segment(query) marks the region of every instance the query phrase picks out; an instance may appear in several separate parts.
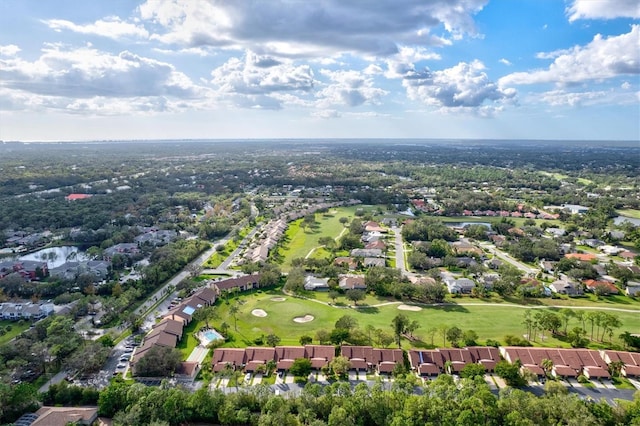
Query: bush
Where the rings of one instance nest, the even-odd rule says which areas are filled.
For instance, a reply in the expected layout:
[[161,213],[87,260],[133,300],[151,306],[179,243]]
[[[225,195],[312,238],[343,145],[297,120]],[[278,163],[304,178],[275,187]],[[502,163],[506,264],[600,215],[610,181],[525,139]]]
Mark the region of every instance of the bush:
[[580,383],[589,383],[589,379],[585,376],[581,374],[577,377],[577,381]]
[[487,339],[486,344],[486,346],[490,346],[498,348],[500,346],[500,342],[496,340],[491,339]]

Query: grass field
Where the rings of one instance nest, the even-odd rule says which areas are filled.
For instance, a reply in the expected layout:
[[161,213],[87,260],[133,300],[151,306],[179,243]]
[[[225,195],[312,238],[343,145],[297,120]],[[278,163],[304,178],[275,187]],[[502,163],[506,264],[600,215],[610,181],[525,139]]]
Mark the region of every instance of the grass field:
[[6,326],[10,326],[11,330],[0,336],[0,345],[8,342],[15,337],[21,333],[29,328],[31,324],[29,321],[25,321],[19,322],[20,321],[0,320],[0,328],[6,330]]
[[[417,320],[421,326],[414,334],[419,340],[412,345],[415,347],[430,346],[431,337],[428,331],[431,327],[448,326],[456,326],[464,330],[475,330],[479,336],[479,343],[484,343],[488,339],[494,339],[504,343],[504,335],[522,336],[525,331],[522,321],[526,306],[511,306],[507,303],[491,305],[470,299],[460,299],[459,304],[435,307],[424,307],[418,312],[398,310],[398,303],[384,306],[355,309],[343,306],[328,306],[317,301],[284,296],[278,291],[269,291],[243,295],[239,297],[243,302],[237,315],[237,332],[233,331],[236,339],[226,345],[232,347],[241,347],[252,345],[255,338],[273,333],[280,337],[282,345],[297,345],[301,335],[309,335],[314,337],[316,332],[321,329],[332,330],[337,319],[344,315],[350,315],[357,319],[360,328],[364,329],[368,324],[392,334],[391,321],[399,313],[403,313],[411,320]],[[625,330],[636,330],[640,328],[640,317],[639,312],[616,312],[624,326],[616,331],[616,335]],[[234,331],[234,320],[229,314],[230,304],[224,303],[219,305],[220,321],[226,321]],[[559,347],[569,347],[568,343],[549,336],[544,342],[544,346]],[[302,324],[294,322],[293,317],[312,315],[316,318],[312,322]],[[263,309],[267,314],[266,318],[255,317],[250,313],[254,309]],[[442,345],[442,335],[436,333],[434,342],[437,347]],[[281,302],[270,300],[275,297],[286,297],[285,301]],[[569,327],[578,326],[578,320],[571,320]],[[403,347],[410,348],[410,343],[403,339]],[[344,298],[338,302],[347,302]]]
[[[291,261],[296,258],[304,258],[314,249],[319,247],[318,238],[327,237],[337,238],[345,228],[338,220],[343,217],[353,218],[356,207],[340,207],[342,208],[331,209],[328,214],[316,214],[316,227],[303,229],[301,226],[302,220],[298,220],[290,223],[285,235],[285,242],[279,253],[283,257],[282,266],[282,270],[286,272],[291,269]],[[323,252],[315,253],[310,254],[314,257],[318,256]]]
[[632,218],[639,219],[640,219],[640,210],[626,209],[620,209],[622,210],[617,210],[617,213],[620,215]]

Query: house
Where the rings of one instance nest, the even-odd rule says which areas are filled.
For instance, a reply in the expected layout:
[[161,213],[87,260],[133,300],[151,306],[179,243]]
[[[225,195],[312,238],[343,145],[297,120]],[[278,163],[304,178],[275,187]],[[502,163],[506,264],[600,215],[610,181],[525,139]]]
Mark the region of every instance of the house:
[[365,258],[369,257],[374,258],[378,258],[383,257],[383,253],[381,249],[353,249],[350,254],[353,257],[361,257]]
[[339,275],[339,287],[344,290],[357,289],[364,290],[368,289],[365,283],[365,277],[362,275]]
[[500,354],[497,348],[491,347],[470,347],[466,348],[444,348],[432,350],[410,350],[408,354],[411,367],[421,376],[435,376],[445,371],[445,365],[450,366],[452,373],[458,373],[463,369],[465,365],[475,363],[482,365],[486,371],[493,371],[496,365],[500,360]]
[[492,290],[494,286],[495,283],[500,279],[500,275],[495,273],[491,274],[485,274],[479,279],[487,290]]
[[625,377],[640,377],[640,353],[606,350],[600,353],[607,364],[611,364],[613,362],[622,362],[624,365],[621,372]]
[[302,346],[279,346],[275,348],[275,359],[277,363],[277,367],[276,367],[278,371],[285,371],[290,369],[296,359],[305,358],[305,348]]
[[134,243],[121,243],[110,247],[104,250],[103,255],[103,259],[107,261],[111,261],[114,255],[118,254],[130,257],[140,253],[141,252],[138,244]]
[[374,221],[369,221],[364,224],[364,228],[366,232],[373,232],[386,233],[387,231],[386,229],[381,227],[379,223]]
[[385,250],[386,246],[384,242],[380,240],[376,240],[378,241],[373,241],[368,243],[365,245],[365,249],[370,250],[370,249],[374,249]]
[[562,209],[572,214],[582,214],[586,213],[589,209],[589,208],[584,206],[571,204],[562,204]]
[[583,295],[581,285],[573,281],[569,280],[565,278],[565,279],[556,280],[552,284],[548,285],[552,292],[560,294],[565,294],[571,296]]
[[585,262],[590,262],[596,260],[597,258],[595,254],[587,253],[568,253],[563,257],[570,259],[577,259],[578,261]]
[[480,256],[483,254],[482,250],[472,244],[467,240],[461,240],[450,243],[450,245],[455,253],[459,255],[468,254],[474,254]]
[[624,251],[617,254],[621,257],[626,260],[631,260],[635,259],[638,255],[637,254],[630,251]]
[[214,350],[212,361],[213,372],[220,372],[227,368],[237,369],[239,368],[243,368],[245,364],[245,349],[237,348],[218,348]]
[[66,196],[65,195],[65,200],[68,201],[74,201],[78,200],[85,199],[92,197],[92,194],[85,194],[77,193],[73,193]]
[[316,369],[320,369],[325,366],[329,364],[333,359],[335,355],[335,350],[334,346],[330,345],[305,345],[305,358],[306,358],[311,360],[312,368]]
[[500,267],[504,265],[504,262],[496,257],[494,257],[494,258],[488,261],[487,261],[486,265],[491,269],[496,270],[500,268]]
[[246,364],[245,367],[245,372],[253,372],[257,370],[259,366],[264,365],[270,361],[275,361],[276,352],[274,347],[249,347],[245,349],[246,358],[245,359]]
[[322,291],[329,290],[328,278],[320,278],[309,275],[306,276],[304,286],[305,290],[314,291]]
[[49,275],[48,266],[46,262],[23,260],[18,260],[16,261],[6,261],[0,262],[0,278],[3,278],[8,275],[15,273],[19,274],[24,280],[29,281],[39,280]]
[[566,234],[566,230],[563,228],[551,228],[551,227],[546,229],[546,232],[556,238],[564,236]]
[[544,259],[540,261],[539,265],[543,272],[548,273],[553,273],[553,272],[555,268],[556,262],[544,260]]
[[618,294],[619,292],[618,288],[615,285],[608,281],[588,279],[583,281],[583,283],[588,291],[602,295]]
[[219,293],[223,291],[237,290],[238,291],[246,291],[251,289],[255,289],[259,288],[260,274],[249,274],[251,275],[246,275],[219,281],[215,282],[213,286],[216,290]]
[[457,279],[451,280],[446,280],[445,283],[450,294],[469,294],[476,285],[474,281],[470,279],[466,278],[461,278]]
[[152,330],[158,330],[165,333],[172,334],[176,336],[179,341],[182,337],[184,324],[182,321],[178,321],[166,318],[160,322],[152,327]]
[[378,373],[383,374],[391,374],[394,370],[397,364],[401,364],[404,363],[403,351],[400,349],[384,349],[374,348],[372,352],[373,352],[373,357]]
[[377,266],[378,267],[383,267],[387,264],[384,258],[379,258],[365,257],[363,261],[363,266],[368,268],[369,267]]
[[582,374],[600,378],[609,378],[610,376],[607,370],[607,363],[599,351],[587,349],[569,349],[547,348],[521,347],[501,347],[500,352],[506,361],[513,363],[519,360],[522,366],[539,375],[544,375],[544,360],[550,360],[552,364],[551,374],[557,377],[566,377],[575,378]]
[[352,257],[337,257],[334,261],[334,265],[339,266],[344,266],[348,267],[349,270],[353,270],[357,269],[358,264],[356,260]]
[[373,352],[373,348],[369,346],[351,346],[343,345],[341,348],[341,355],[349,359],[351,369],[359,371],[366,371],[370,369],[375,362]]
[[628,281],[627,284],[625,292],[627,295],[633,297],[640,293],[640,282],[634,281]]
[[30,302],[20,303],[0,303],[0,319],[9,320],[18,320],[22,319],[33,320],[42,319],[54,313],[54,306],[52,303],[38,304]]
[[[35,413],[36,419],[29,425],[34,426],[65,426],[69,424],[80,425],[92,425],[98,418],[98,407],[57,407],[43,406]],[[20,424],[18,421],[16,424]]]

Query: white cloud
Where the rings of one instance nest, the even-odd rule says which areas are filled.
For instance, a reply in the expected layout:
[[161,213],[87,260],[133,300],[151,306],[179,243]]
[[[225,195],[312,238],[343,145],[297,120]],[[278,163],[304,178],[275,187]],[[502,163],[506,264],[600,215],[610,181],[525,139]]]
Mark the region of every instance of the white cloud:
[[48,27],[56,31],[66,30],[82,34],[89,34],[116,39],[127,38],[135,38],[146,39],[149,37],[149,33],[143,26],[123,21],[118,16],[111,16],[104,19],[98,20],[95,23],[83,25],[79,25],[66,20],[54,19],[43,21]]
[[0,56],[14,56],[18,54],[21,50],[18,46],[14,45],[0,45]]
[[513,64],[510,61],[504,58],[502,58],[498,61],[501,63],[507,66],[511,66]]
[[333,105],[345,105],[351,107],[356,107],[364,104],[375,105],[380,103],[380,99],[389,92],[374,86],[373,79],[360,72],[354,70],[346,71],[339,71],[321,70],[321,74],[326,77],[331,81],[327,86],[317,93],[319,107],[324,108]]
[[473,112],[483,116],[487,116],[500,110],[503,103],[515,101],[516,91],[511,88],[502,87],[491,81],[484,71],[484,65],[478,60],[468,63],[460,63],[453,67],[439,71],[426,71],[405,76],[403,84],[407,91],[407,95],[411,99],[420,101],[428,105],[440,107],[450,112],[460,112],[464,111]]
[[620,105],[637,103],[638,99],[638,92],[624,92],[613,90],[585,91],[581,92],[570,92],[563,90],[554,90],[540,94],[539,97],[542,101],[552,106],[558,106],[581,107],[597,105]]
[[548,69],[513,73],[500,79],[500,85],[550,83],[567,84],[599,79],[606,79],[621,75],[640,74],[640,25],[633,25],[629,33],[605,38],[598,34],[587,46],[576,46],[570,49],[544,54],[538,54],[539,58],[556,58]]
[[0,60],[0,76],[5,87],[43,95],[85,98],[96,96],[117,97],[156,96],[163,95],[188,98],[197,97],[198,91],[187,76],[179,72],[170,64],[139,56],[127,51],[115,55],[90,48],[64,49],[56,45],[51,45],[43,49],[43,54],[36,60],[31,62],[16,58]]
[[313,72],[309,66],[305,65],[297,66],[290,62],[283,62],[272,57],[260,55],[247,51],[244,60],[239,58],[231,58],[225,63],[211,72],[211,84],[217,87],[218,94],[225,95],[240,107],[277,109],[281,108],[281,101],[294,101],[289,97],[279,97],[275,94],[288,92],[305,93],[311,91],[315,83]]
[[574,0],[572,5],[568,7],[566,11],[569,16],[569,21],[572,22],[581,19],[611,19],[623,17],[640,19],[640,2],[637,0]]
[[482,9],[487,0],[434,0],[427,2],[420,0],[378,0],[374,2],[346,2],[342,0],[329,0],[321,2],[314,2],[299,0],[273,0],[266,2],[240,0],[224,2],[216,1],[146,0],[138,9],[142,19],[154,25],[157,31],[151,37],[164,43],[194,47],[207,45],[219,47],[248,49],[260,53],[292,57],[329,57],[347,52],[372,56],[384,56],[396,54],[403,45],[437,46],[450,43],[446,38],[430,35],[434,28],[443,26],[451,37],[458,38],[464,34],[476,35],[472,16]]

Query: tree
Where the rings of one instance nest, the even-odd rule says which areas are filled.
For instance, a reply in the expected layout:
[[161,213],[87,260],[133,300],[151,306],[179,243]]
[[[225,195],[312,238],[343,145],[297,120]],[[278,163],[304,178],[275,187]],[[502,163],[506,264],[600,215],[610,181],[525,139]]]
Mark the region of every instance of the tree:
[[460,378],[473,378],[477,376],[483,377],[485,373],[485,369],[483,365],[475,363],[469,363],[464,366],[460,372]]
[[545,374],[545,376],[549,377],[554,366],[553,361],[547,358],[546,358],[541,361],[540,366],[543,370]]
[[267,335],[265,340],[267,344],[268,345],[273,347],[277,346],[280,342],[282,340],[278,336],[272,333],[272,334]]
[[348,372],[351,366],[351,364],[348,358],[344,356],[336,356],[329,364],[331,371],[338,376],[345,376]]
[[350,331],[358,327],[358,323],[356,319],[353,317],[349,315],[343,315],[343,316],[339,318],[336,322],[334,326],[337,329],[342,329]]
[[525,382],[521,375],[519,371],[519,366],[516,364],[512,364],[506,361],[501,361],[497,363],[494,372],[500,377],[505,380],[506,384],[513,387],[518,387],[523,386]]
[[296,358],[293,362],[289,370],[290,373],[297,377],[307,377],[311,372],[312,368],[312,364],[310,359],[306,358]]
[[463,335],[463,331],[458,327],[457,326],[453,326],[446,331],[446,336],[448,341],[453,345],[451,346],[457,347],[459,346],[459,342]]
[[329,298],[332,299],[332,300],[335,305],[336,300],[340,295],[341,294],[337,291],[335,290],[330,290],[328,294]]
[[307,335],[304,335],[300,337],[299,342],[302,346],[308,345],[312,343],[312,337]]
[[464,343],[465,346],[475,346],[479,337],[477,333],[473,330],[467,330],[463,332],[462,339]]
[[341,217],[340,216],[339,221],[344,227],[349,222],[349,218],[345,217]]
[[305,274],[303,269],[299,267],[296,267],[291,269],[291,270],[287,276],[287,279],[284,287],[285,291],[291,292],[295,294],[301,294],[304,290]]
[[357,305],[357,302],[365,299],[366,295],[364,291],[359,289],[351,289],[346,291],[346,297],[350,300],[354,302],[354,305]]
[[237,315],[239,311],[239,306],[237,302],[233,304],[232,304],[229,309],[229,312],[232,316],[234,320],[234,328],[237,333]]
[[348,329],[336,328],[335,329],[331,331],[329,339],[329,341],[335,345],[340,345],[349,338],[350,333]]
[[328,343],[331,339],[331,333],[326,330],[322,330],[322,329],[317,331],[315,337],[319,344],[324,344]]
[[182,355],[180,350],[156,345],[150,348],[145,355],[136,362],[133,372],[135,376],[152,377],[165,377],[170,376],[176,371],[180,364],[182,359]]
[[569,308],[563,308],[559,310],[560,318],[561,316],[562,320],[564,327],[564,334],[567,335],[567,330],[568,324],[571,318],[575,317],[575,312]]
[[398,314],[393,318],[392,322],[392,326],[395,338],[399,348],[401,347],[401,337],[406,331],[410,321],[406,315],[402,314]]
[[407,325],[406,330],[411,338],[413,339],[414,338],[413,333],[418,329],[421,327],[421,326],[419,322],[420,321],[414,320]]

